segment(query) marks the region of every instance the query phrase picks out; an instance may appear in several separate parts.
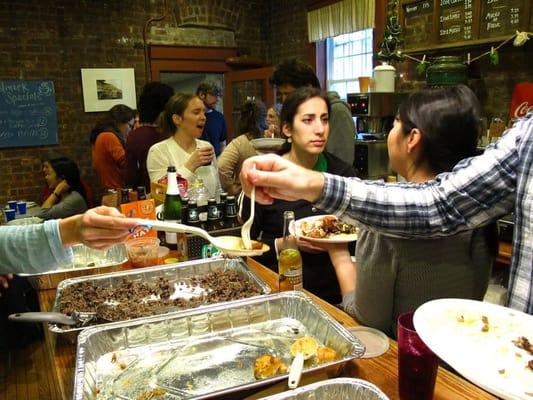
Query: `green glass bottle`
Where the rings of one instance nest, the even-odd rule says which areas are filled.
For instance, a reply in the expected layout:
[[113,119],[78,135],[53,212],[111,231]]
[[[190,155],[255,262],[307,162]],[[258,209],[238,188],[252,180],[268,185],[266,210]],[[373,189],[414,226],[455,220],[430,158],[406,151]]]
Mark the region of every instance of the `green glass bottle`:
[[[163,217],[165,221],[180,223],[181,221],[181,201],[176,176],[176,170],[174,166],[169,166],[167,170],[167,188],[165,197]],[[177,234],[173,232],[165,232],[165,241],[167,246],[172,250],[177,250]]]

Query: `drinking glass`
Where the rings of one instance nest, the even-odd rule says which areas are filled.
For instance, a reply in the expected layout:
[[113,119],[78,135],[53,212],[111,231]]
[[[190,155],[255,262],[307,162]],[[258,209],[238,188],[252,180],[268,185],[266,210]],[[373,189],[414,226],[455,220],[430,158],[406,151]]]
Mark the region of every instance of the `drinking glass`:
[[408,312],[399,316],[397,325],[399,368],[399,392],[401,400],[429,400],[433,399],[433,395],[438,365],[438,358],[424,343],[415,330],[413,322],[413,312]]

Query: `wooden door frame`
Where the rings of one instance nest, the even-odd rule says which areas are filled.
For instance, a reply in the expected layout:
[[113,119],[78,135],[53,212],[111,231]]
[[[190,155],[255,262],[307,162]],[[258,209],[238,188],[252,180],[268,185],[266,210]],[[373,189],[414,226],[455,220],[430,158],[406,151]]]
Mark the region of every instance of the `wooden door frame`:
[[224,74],[224,115],[232,115],[232,117],[226,119],[228,131],[228,142],[233,138],[235,131],[235,127],[233,123],[233,108],[234,110],[232,87],[233,87],[232,82],[251,80],[263,80],[263,92],[266,98],[262,99],[267,107],[274,105],[275,99],[274,89],[272,88],[268,78],[272,77],[273,67],[263,67],[254,69],[230,71]]
[[224,73],[232,70],[230,66],[225,62],[227,58],[237,56],[237,48],[207,47],[173,46],[157,45],[153,45],[149,47],[150,65],[150,77],[151,81],[160,81],[160,76],[162,72],[201,72]]

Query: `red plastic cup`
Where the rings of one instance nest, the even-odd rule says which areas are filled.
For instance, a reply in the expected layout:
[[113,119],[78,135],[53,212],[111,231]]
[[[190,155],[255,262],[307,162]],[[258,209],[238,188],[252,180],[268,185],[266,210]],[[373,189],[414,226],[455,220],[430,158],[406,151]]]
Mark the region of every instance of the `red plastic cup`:
[[401,400],[432,400],[438,366],[438,358],[425,344],[421,339],[414,328],[413,319],[413,312],[408,312],[399,316],[397,325],[399,369],[399,392]]

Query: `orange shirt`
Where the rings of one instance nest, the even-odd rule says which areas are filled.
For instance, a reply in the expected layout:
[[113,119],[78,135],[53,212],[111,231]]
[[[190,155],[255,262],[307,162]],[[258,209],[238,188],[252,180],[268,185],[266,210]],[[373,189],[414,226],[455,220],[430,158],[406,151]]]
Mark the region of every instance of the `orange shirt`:
[[104,189],[113,188],[123,188],[125,183],[124,176],[124,172],[126,163],[125,156],[125,150],[123,145],[114,133],[110,132],[101,132],[98,136],[92,148],[92,165],[99,178],[101,184]]

